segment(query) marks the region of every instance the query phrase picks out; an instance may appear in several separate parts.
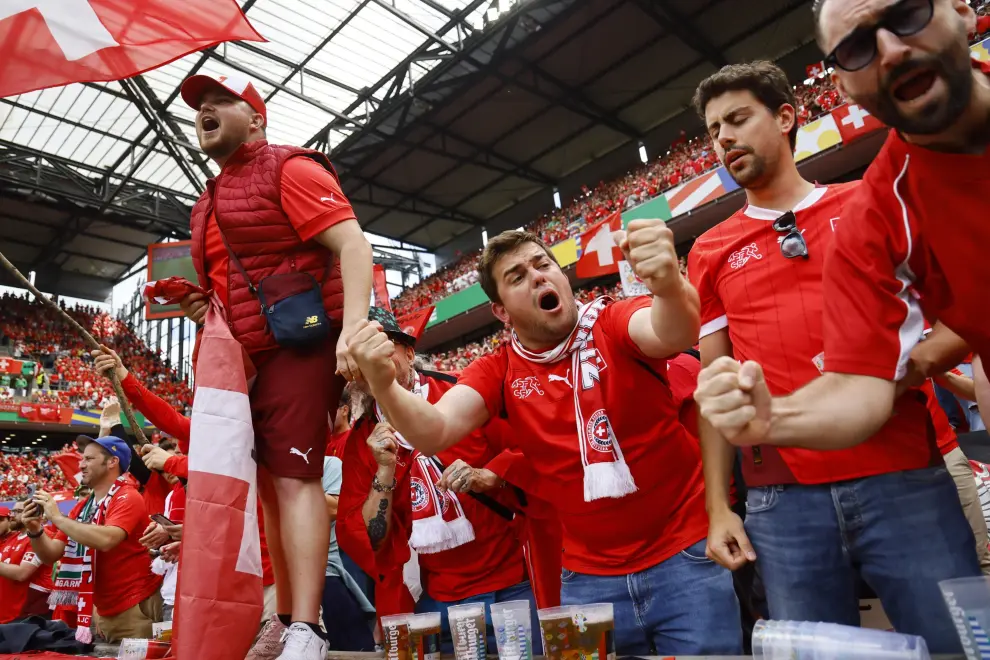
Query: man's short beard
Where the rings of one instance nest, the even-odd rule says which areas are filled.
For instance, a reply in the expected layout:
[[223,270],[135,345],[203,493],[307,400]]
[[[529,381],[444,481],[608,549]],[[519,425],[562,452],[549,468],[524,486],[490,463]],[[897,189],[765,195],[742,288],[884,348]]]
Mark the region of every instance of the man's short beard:
[[24,529],[25,527],[23,523],[19,521],[12,520],[10,522],[10,531],[19,531]]
[[758,182],[763,179],[767,171],[767,159],[749,150],[750,165],[742,170],[737,174],[730,168],[726,165],[725,169],[738,185],[744,189],[752,187]]
[[[953,43],[936,55],[910,60],[899,65],[886,76],[877,92],[862,99],[861,104],[882,122],[905,134],[930,135],[941,133],[951,127],[965,111],[972,97],[974,83],[968,46],[963,53],[959,44]],[[946,98],[929,104],[914,116],[906,116],[897,108],[897,101],[889,87],[889,82],[920,68],[931,69],[945,81],[947,89]]]

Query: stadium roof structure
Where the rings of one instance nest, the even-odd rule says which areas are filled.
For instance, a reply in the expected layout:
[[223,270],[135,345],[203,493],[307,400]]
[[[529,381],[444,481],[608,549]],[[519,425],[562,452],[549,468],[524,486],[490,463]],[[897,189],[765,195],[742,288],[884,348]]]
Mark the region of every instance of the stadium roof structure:
[[410,249],[441,250],[464,237],[507,224],[506,211],[543,191],[545,212],[555,186],[566,186],[577,170],[624,145],[646,142],[661,124],[685,111],[696,82],[725,63],[762,57],[775,59],[808,45],[813,36],[808,0],[237,0],[267,43],[225,43],[124,81],[69,85],[0,100],[0,249],[22,267],[37,272],[41,287],[79,297],[104,298],[114,282],[125,278],[146,253],[145,246],[164,237],[187,238],[189,209],[216,168],[196,146],[194,112],[179,99],[179,84],[191,74],[238,71],[251,77],[267,99],[271,142],[310,146],[327,152],[341,173],[344,187],[365,230],[406,243]]

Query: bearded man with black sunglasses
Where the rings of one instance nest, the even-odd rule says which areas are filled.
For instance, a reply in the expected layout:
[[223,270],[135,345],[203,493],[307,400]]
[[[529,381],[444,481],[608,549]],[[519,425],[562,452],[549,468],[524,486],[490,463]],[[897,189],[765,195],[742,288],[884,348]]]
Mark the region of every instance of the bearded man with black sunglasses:
[[[947,421],[936,440],[928,397],[937,411],[930,385],[927,393],[912,388],[896,401],[897,415],[861,445],[833,452],[767,445],[744,447],[741,466],[748,490],[746,523],[730,509],[729,488],[736,449],[704,418],[699,425],[709,518],[707,556],[732,571],[757,560],[772,618],[859,625],[858,586],[860,577],[871,585],[898,631],[921,635],[939,652],[958,650],[959,642],[938,592],[939,580],[979,574],[974,539],[939,448],[959,450]],[[821,376],[829,359],[823,336],[823,270],[828,247],[849,222],[860,181],[820,187],[802,178],[792,157],[797,128],[796,101],[784,71],[768,61],[726,66],[699,84],[694,101],[727,171],[746,191],[748,205],[697,239],[690,253],[688,272],[701,300],[701,356],[704,366],[720,360],[756,361],[763,366],[768,387],[774,395],[789,394]],[[933,545],[916,543],[919,538],[938,538]]]

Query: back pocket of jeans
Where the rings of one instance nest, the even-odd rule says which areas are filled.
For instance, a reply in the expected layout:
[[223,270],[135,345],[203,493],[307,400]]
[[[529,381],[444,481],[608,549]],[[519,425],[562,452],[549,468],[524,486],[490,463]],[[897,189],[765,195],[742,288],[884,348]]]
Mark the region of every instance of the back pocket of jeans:
[[754,514],[771,510],[777,503],[779,496],[779,492],[778,488],[771,486],[766,487],[751,487],[748,489],[746,506],[747,515]]

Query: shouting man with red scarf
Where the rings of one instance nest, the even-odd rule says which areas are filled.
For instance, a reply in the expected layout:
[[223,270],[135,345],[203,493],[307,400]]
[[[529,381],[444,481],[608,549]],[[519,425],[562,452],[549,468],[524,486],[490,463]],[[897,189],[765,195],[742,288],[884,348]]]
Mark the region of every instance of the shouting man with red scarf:
[[563,532],[563,566],[561,600],[564,605],[614,602],[616,650],[621,655],[679,655],[740,654],[742,645],[738,604],[729,572],[705,558],[707,519],[699,449],[679,421],[667,374],[667,358],[695,344],[700,327],[698,293],[680,274],[671,231],[657,220],[637,220],[613,237],[626,258],[653,295],[614,302],[605,296],[578,308],[569,282],[548,247],[535,235],[521,231],[506,231],[487,243],[480,263],[481,283],[496,316],[513,329],[511,345],[474,361],[439,400],[418,396],[398,382],[392,354],[400,348],[374,324],[365,324],[349,345],[377,401],[392,425],[412,446],[428,455],[449,450],[490,420],[503,416],[522,440],[518,448],[542,479],[556,487],[547,489],[560,516]]
[[[445,646],[451,650],[445,607],[465,601],[491,603],[529,599],[534,618],[536,609],[533,591],[527,577],[517,522],[512,511],[520,506],[516,494],[493,472],[483,468],[503,452],[485,438],[489,427],[474,432],[457,446],[430,457],[417,451],[390,427],[380,408],[365,395],[366,408],[349,435],[343,457],[344,478],[339,503],[338,530],[340,547],[367,573],[377,580],[376,601],[379,616],[414,611],[428,612],[441,611]],[[413,366],[415,338],[401,331],[390,311],[375,307],[370,315],[397,345],[391,358],[399,383],[415,396],[433,403],[454,386],[456,378],[443,374],[419,371]],[[414,554],[420,571],[403,570]],[[467,491],[488,491],[476,497]]]

